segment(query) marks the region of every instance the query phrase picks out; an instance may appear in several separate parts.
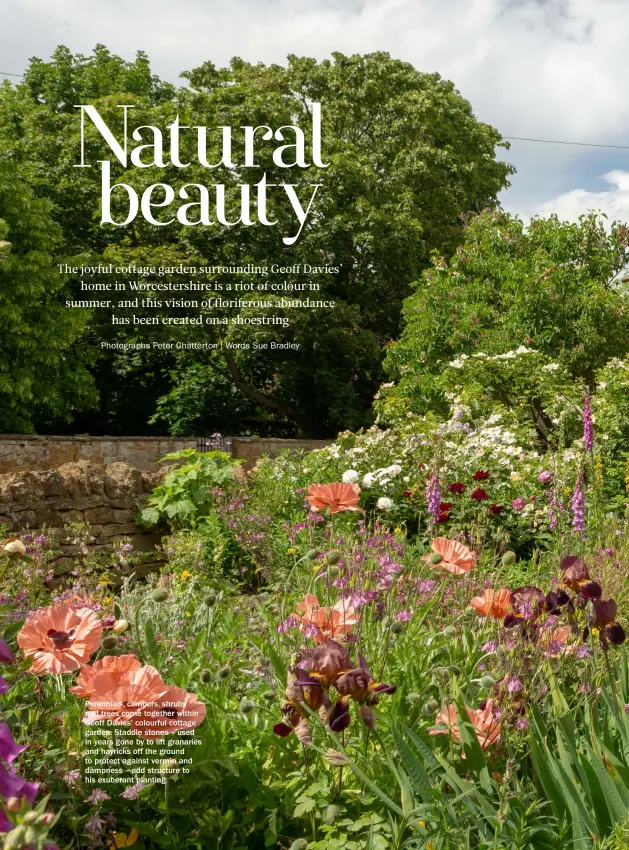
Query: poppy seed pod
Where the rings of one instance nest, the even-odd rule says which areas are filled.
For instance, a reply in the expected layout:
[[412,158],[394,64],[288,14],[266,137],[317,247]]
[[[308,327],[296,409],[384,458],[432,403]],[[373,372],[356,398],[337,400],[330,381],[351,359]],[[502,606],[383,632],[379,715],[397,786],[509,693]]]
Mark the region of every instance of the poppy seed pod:
[[109,635],[102,640],[102,646],[104,650],[110,651],[114,649],[118,646],[119,641],[117,636],[113,635]]
[[212,675],[211,671],[207,670],[203,670],[200,675],[200,681],[205,684],[206,684],[210,683],[212,679]]
[[431,564],[436,565],[440,564],[443,559],[442,555],[436,552],[435,551],[432,555],[431,553],[429,560]]
[[502,558],[502,562],[503,566],[510,566],[516,563],[516,554],[512,551],[508,551],[503,554]]
[[225,679],[230,675],[230,671],[228,667],[224,667],[218,670],[218,677],[221,679]]
[[337,565],[341,557],[341,552],[338,550],[330,550],[326,555],[326,559],[327,563],[331,566]]
[[431,717],[438,711],[439,705],[437,701],[432,699],[425,703],[422,707],[421,711],[423,716],[427,717]]
[[151,599],[155,602],[159,603],[163,602],[168,598],[169,594],[169,590],[163,587],[158,587],[153,590],[150,595]]
[[311,549],[309,550],[308,550],[305,557],[309,560],[313,561],[317,558],[318,558],[320,553],[318,549]]
[[210,593],[205,599],[205,605],[208,607],[212,607],[216,604],[217,598],[216,594],[214,593]]

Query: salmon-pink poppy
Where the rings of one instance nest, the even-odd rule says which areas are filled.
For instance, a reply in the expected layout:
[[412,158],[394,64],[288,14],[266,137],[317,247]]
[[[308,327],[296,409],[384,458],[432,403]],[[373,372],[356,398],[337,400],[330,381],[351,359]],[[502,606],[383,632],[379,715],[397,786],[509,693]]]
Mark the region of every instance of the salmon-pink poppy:
[[444,537],[435,537],[432,542],[433,554],[425,556],[421,559],[427,562],[433,567],[441,568],[453,574],[463,574],[472,570],[476,562],[476,555],[467,547],[458,541],[449,539]]
[[136,716],[165,696],[170,688],[162,680],[158,671],[149,665],[128,671],[122,676],[113,674],[107,670],[95,675],[91,683],[92,690],[87,705],[87,709],[82,721],[88,725],[103,720],[108,720],[117,725],[129,723]]
[[[499,724],[494,715],[494,704],[493,699],[487,700],[483,709],[472,709],[466,706],[469,721],[475,732],[481,748],[485,749],[497,742],[500,738],[500,729]],[[455,705],[449,704],[444,707],[436,718],[436,724],[444,724],[447,728],[434,728],[429,730],[429,734],[433,735],[440,734],[449,734],[452,739],[460,742],[462,740]]]
[[332,607],[321,607],[317,597],[312,594],[306,594],[303,601],[296,606],[297,615],[301,621],[300,625],[301,631],[313,632],[307,635],[314,637],[316,643],[323,643],[328,639],[333,639],[350,633],[353,626],[359,622],[359,617],[354,608],[347,600],[340,600]]
[[481,596],[477,596],[473,597],[470,604],[475,611],[481,615],[486,617],[490,616],[496,619],[504,619],[509,612],[511,592],[507,587],[498,591],[490,589],[485,589]]
[[146,739],[158,739],[182,730],[194,729],[202,723],[206,715],[206,707],[195,695],[175,686],[169,686],[165,692],[155,700],[153,705],[148,705],[138,713],[134,714],[130,721],[131,731]]
[[306,497],[311,506],[311,510],[316,512],[328,509],[330,514],[346,511],[364,511],[358,505],[361,489],[356,483],[332,483],[330,484],[313,484],[308,489]]
[[102,673],[109,673],[112,679],[112,685],[121,685],[131,672],[141,668],[141,663],[135,656],[128,654],[119,656],[106,656],[87,666],[83,667],[76,680],[76,685],[70,688],[70,692],[82,698],[89,698],[93,690],[93,681],[96,676]]
[[34,658],[31,670],[38,675],[49,673],[65,673],[74,671],[87,664],[91,656],[99,647],[103,629],[95,612],[86,608],[75,609],[62,605],[55,605],[38,609],[28,617],[17,637],[17,642],[26,656]]

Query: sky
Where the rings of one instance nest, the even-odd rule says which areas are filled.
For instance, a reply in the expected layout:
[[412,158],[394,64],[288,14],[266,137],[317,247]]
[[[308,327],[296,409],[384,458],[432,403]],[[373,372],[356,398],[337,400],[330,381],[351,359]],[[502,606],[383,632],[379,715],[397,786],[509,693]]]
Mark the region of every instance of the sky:
[[349,54],[384,50],[426,72],[437,72],[451,80],[472,105],[477,118],[495,126],[503,135],[617,146],[627,145],[627,149],[512,141],[510,150],[499,154],[518,169],[511,186],[500,195],[504,208],[525,218],[553,213],[570,220],[590,209],[602,210],[612,219],[629,220],[629,100],[626,81],[629,76],[629,0],[227,0],[0,0],[0,72],[22,73],[33,55],[45,60],[60,43],[76,52],[89,53],[98,41],[129,60],[140,49],[148,53],[155,73],[176,83],[180,73],[209,59],[220,66],[236,55],[253,62],[282,63],[289,52],[324,59],[336,51]]

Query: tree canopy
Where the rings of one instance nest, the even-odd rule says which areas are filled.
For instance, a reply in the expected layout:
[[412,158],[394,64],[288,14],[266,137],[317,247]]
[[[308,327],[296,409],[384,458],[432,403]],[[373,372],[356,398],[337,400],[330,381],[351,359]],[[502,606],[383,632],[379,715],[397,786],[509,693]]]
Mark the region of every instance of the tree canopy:
[[[247,263],[288,266],[297,262],[332,266],[337,272],[313,276],[321,288],[316,297],[336,301],[335,310],[293,310],[290,328],[214,326],[197,336],[190,328],[158,332],[165,338],[294,343],[298,349],[160,352],[136,352],[131,356],[101,352],[99,341],[142,341],[145,331],[111,324],[110,316],[94,313],[82,344],[94,353],[93,373],[101,399],[100,408],[74,419],[78,430],[141,431],[151,427],[173,432],[214,430],[221,427],[325,436],[369,422],[372,396],[382,377],[382,349],[399,332],[400,304],[428,264],[432,250],[448,256],[462,240],[465,215],[496,204],[497,195],[507,184],[512,168],[495,157],[496,146],[506,146],[495,129],[478,121],[453,84],[382,53],[351,56],[337,54],[324,62],[290,55],[285,66],[250,64],[236,58],[224,69],[209,62],[183,75],[187,84],[177,88],[154,77],[144,53],[128,63],[98,45],[91,56],[74,55],[60,46],[48,63],[33,59],[22,84],[0,87],[0,145],[9,152],[35,194],[50,201],[52,216],[61,229],[60,254],[116,262],[171,265]],[[281,227],[185,227],[177,222],[162,228],[138,219],[125,228],[99,225],[100,181],[97,168],[75,168],[79,160],[79,103],[94,103],[110,126],[121,129],[121,103],[134,106],[134,122],[166,126],[179,114],[181,125],[225,126],[299,124],[308,135],[312,102],[323,103],[323,157],[331,165],[315,175],[321,183],[314,214],[291,249],[281,241],[288,227],[287,211],[271,199],[271,211]],[[118,165],[114,177],[141,191],[152,183],[182,180],[175,167],[125,170]],[[237,198],[229,192],[240,176],[224,166],[209,172],[194,164],[184,170],[186,182],[226,183],[231,212]],[[93,127],[87,127],[86,146],[90,162],[108,157],[105,142]],[[270,183],[284,180],[268,146],[259,150],[260,173],[267,172]],[[219,159],[220,133],[208,134],[208,155]],[[290,175],[297,188],[314,180],[311,172]],[[282,275],[289,284],[304,280],[296,274]]]

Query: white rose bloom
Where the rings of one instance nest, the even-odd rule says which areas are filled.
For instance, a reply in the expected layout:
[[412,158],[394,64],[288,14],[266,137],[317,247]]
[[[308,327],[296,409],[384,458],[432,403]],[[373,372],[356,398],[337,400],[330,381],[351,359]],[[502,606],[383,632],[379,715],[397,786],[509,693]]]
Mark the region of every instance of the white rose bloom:
[[344,472],[342,476],[342,481],[347,484],[356,483],[359,479],[359,473],[353,469],[349,469]]
[[373,473],[368,473],[363,476],[362,483],[363,488],[369,488],[373,486],[375,479]]
[[391,478],[395,477],[401,473],[402,467],[398,464],[393,464],[389,466],[387,471]]
[[4,552],[10,555],[18,555],[23,556],[26,552],[26,547],[24,543],[18,539],[13,540],[5,544],[4,548]]
[[377,502],[376,507],[380,510],[386,511],[390,511],[393,507],[393,502],[390,498],[386,497],[380,497]]

